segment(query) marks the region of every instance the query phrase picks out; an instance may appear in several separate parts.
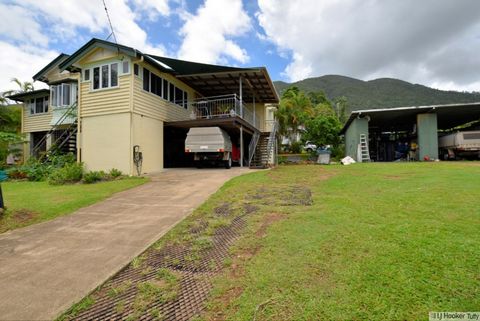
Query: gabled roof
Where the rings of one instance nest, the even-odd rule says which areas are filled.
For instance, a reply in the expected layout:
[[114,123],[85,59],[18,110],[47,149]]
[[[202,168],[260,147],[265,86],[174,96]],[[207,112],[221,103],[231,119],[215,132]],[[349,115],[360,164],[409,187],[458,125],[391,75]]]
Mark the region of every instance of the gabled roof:
[[239,87],[240,78],[242,78],[244,97],[245,101],[251,101],[255,95],[256,102],[275,103],[279,101],[278,95],[265,67],[243,68],[216,65],[193,62],[147,54],[145,54],[131,47],[121,45],[94,38],[87,43],[66,59],[59,66],[60,70],[76,70],[74,64],[84,57],[93,48],[100,47],[114,51],[116,50],[121,53],[132,57],[139,58],[143,57],[144,61],[163,72],[171,74],[180,79],[205,96],[211,96],[235,93]]
[[133,57],[137,56],[139,52],[135,49],[131,47],[126,46],[95,38],[93,38],[74,53],[67,59],[59,65],[61,71],[71,68],[75,62],[79,61],[82,58],[94,47],[99,47],[111,50],[115,50],[126,55],[133,56]]
[[34,81],[40,80],[41,81],[45,74],[51,70],[51,68],[55,67],[56,66],[69,57],[69,55],[62,53],[58,56],[42,69],[36,74],[32,77]]

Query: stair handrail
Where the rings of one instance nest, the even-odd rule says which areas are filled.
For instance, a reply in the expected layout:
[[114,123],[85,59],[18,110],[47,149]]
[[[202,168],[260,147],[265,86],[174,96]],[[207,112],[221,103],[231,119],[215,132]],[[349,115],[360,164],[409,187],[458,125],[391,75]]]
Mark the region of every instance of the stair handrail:
[[255,132],[250,142],[249,147],[249,157],[248,162],[249,166],[250,166],[255,153],[256,149],[260,136],[261,135],[257,132]]
[[269,137],[267,145],[267,164],[273,151],[275,139],[276,139],[276,134],[278,125],[278,121],[274,121],[273,124]]
[[58,126],[62,124],[63,122],[71,113],[77,106],[77,102],[74,102],[73,104],[69,106],[67,110],[65,112],[46,134],[32,149],[32,155],[36,154],[35,153],[46,140],[52,135],[54,131],[56,131]]

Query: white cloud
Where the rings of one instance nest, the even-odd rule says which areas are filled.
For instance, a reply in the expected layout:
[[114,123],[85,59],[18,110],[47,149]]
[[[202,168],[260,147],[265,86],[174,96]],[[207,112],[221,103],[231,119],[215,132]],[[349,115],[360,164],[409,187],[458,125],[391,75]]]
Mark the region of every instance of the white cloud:
[[[0,4],[0,33],[2,37],[0,59],[0,92],[13,87],[10,81],[13,76],[25,81],[30,81],[32,76],[60,53],[47,49],[54,43],[67,43],[76,47],[83,44],[91,38],[85,35],[85,29],[91,34],[98,34],[107,35],[111,32],[102,2],[98,0],[67,1],[63,0],[50,0],[46,1],[30,0],[23,0],[13,4]],[[168,0],[133,0],[132,8],[128,4],[128,0],[106,0],[113,26],[119,43],[134,47],[145,52],[163,55],[167,52],[162,45],[154,45],[148,39],[147,33],[141,28],[137,22],[147,11],[149,19],[155,19],[160,15],[165,16],[169,14]],[[36,88],[43,85],[36,83]]]
[[[31,12],[38,12],[37,19],[42,19],[46,21],[50,24],[49,29],[56,31],[54,35],[51,31],[47,36],[57,38],[52,41],[75,42],[82,44],[85,39],[76,40],[80,30],[87,30],[91,33],[96,34],[102,33],[106,35],[110,34],[110,28],[102,1],[96,0],[69,1],[59,0],[40,1],[36,0],[23,0],[21,3],[22,8]],[[168,0],[134,0],[132,8],[128,4],[128,0],[106,0],[106,4],[111,18],[112,23],[118,42],[125,45],[132,46],[138,49],[151,52],[164,53],[165,51],[163,47],[154,45],[148,41],[147,33],[138,25],[137,21],[142,18],[142,14],[136,14],[134,10],[144,13],[149,11],[149,18],[155,18],[159,15],[169,15]],[[16,26],[9,26],[10,30],[16,28]],[[113,37],[109,39],[113,42]]]
[[27,40],[31,43],[42,46],[46,46],[48,43],[48,37],[41,33],[41,26],[35,19],[35,14],[19,6],[13,5],[0,4],[0,34],[9,39],[23,42]]
[[332,0],[328,1],[306,0],[289,1],[271,0],[258,0],[259,10],[256,16],[265,34],[277,47],[280,52],[287,50],[291,52],[291,61],[284,71],[285,78],[292,81],[325,74],[342,74],[364,79],[375,77],[397,77],[410,81],[429,85],[440,84],[456,84],[458,89],[468,88],[478,79],[480,42],[480,2],[476,0],[451,1],[447,0],[425,0],[420,2],[415,0],[396,1],[392,0]]
[[[15,84],[11,82],[11,78],[17,78],[23,81],[32,81],[33,74],[39,71],[59,54],[57,52],[45,49],[40,50],[34,47],[28,47],[24,46],[18,47],[3,41],[0,41],[0,70],[2,71],[2,75],[0,78],[0,92],[12,89],[17,89]],[[36,82],[34,85],[36,89],[42,88],[46,88],[45,84]]]
[[185,22],[179,34],[184,38],[178,53],[179,58],[183,59],[208,63],[217,63],[226,62],[227,57],[233,59],[241,63],[246,63],[249,59],[248,53],[236,43],[232,38],[241,36],[251,29],[251,20],[243,7],[242,0],[206,0],[204,4],[198,9],[194,16],[184,11],[181,17]]
[[167,0],[132,0],[135,7],[135,12],[142,15],[146,15],[150,21],[154,21],[158,19],[159,15],[164,16],[168,16],[170,13],[170,8]]

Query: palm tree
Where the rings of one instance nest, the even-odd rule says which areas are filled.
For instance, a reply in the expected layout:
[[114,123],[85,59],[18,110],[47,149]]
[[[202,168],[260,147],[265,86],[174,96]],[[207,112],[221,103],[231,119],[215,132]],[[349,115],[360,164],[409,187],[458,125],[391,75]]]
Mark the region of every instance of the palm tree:
[[28,81],[23,82],[21,81],[17,78],[12,78],[11,81],[17,84],[19,88],[20,89],[16,91],[16,93],[20,93],[27,92],[35,90],[34,89],[33,83]]
[[309,98],[301,91],[296,86],[288,89],[282,96],[276,115],[279,123],[279,131],[281,135],[290,137],[295,139],[306,119],[313,117],[315,111]]
[[15,90],[8,90],[1,93],[0,94],[0,106],[5,106],[10,104],[10,102],[8,98],[7,97],[14,94],[22,93],[32,91],[34,91],[34,87],[32,82],[27,81],[23,82],[21,81],[17,78],[12,78],[11,81],[12,82],[16,83],[19,89]]

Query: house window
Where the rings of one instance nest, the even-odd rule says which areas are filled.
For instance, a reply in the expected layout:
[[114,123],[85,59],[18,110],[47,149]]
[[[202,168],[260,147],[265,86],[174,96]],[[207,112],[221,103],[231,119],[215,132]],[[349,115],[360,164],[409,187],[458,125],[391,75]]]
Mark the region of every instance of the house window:
[[29,110],[31,115],[47,113],[48,111],[48,97],[36,97],[38,98],[33,98],[29,100],[28,99]]
[[170,83],[169,90],[169,101],[174,103],[175,101],[175,87],[174,85]]
[[90,79],[90,69],[86,69],[85,71],[84,69],[84,81],[89,81]]
[[163,79],[163,93],[162,98],[166,99],[167,100],[168,100],[169,94],[169,89],[168,91],[169,86],[169,82],[165,79]]
[[[116,63],[114,63],[110,65],[110,87],[114,87],[118,86],[118,64]],[[128,66],[128,61],[127,64]]]
[[147,91],[150,91],[150,71],[145,68],[143,70],[143,89]]
[[[187,104],[188,98],[187,93],[181,89],[175,86],[164,78],[158,76],[147,69],[143,67],[143,89],[156,95],[166,100],[176,104],[186,109],[188,108]],[[134,73],[135,69],[136,64],[134,66]]]
[[134,64],[134,74],[137,76],[139,76],[139,66],[138,64]]
[[183,104],[183,90],[177,87],[175,87],[175,103],[182,106]]
[[95,90],[102,88],[102,89],[114,87],[118,87],[118,63],[111,63],[113,64],[108,64],[93,68],[93,80],[92,89]]
[[63,84],[55,85],[51,86],[51,103],[52,107],[66,107],[71,105],[76,102],[77,98],[77,83],[65,83]]
[[123,61],[122,64],[122,73],[124,74],[128,74],[129,72],[129,61]]
[[95,67],[94,69],[93,67],[93,89],[97,89],[99,88],[100,80],[100,69],[99,67]]
[[185,90],[183,93],[183,106],[186,110],[188,107],[188,94]]

